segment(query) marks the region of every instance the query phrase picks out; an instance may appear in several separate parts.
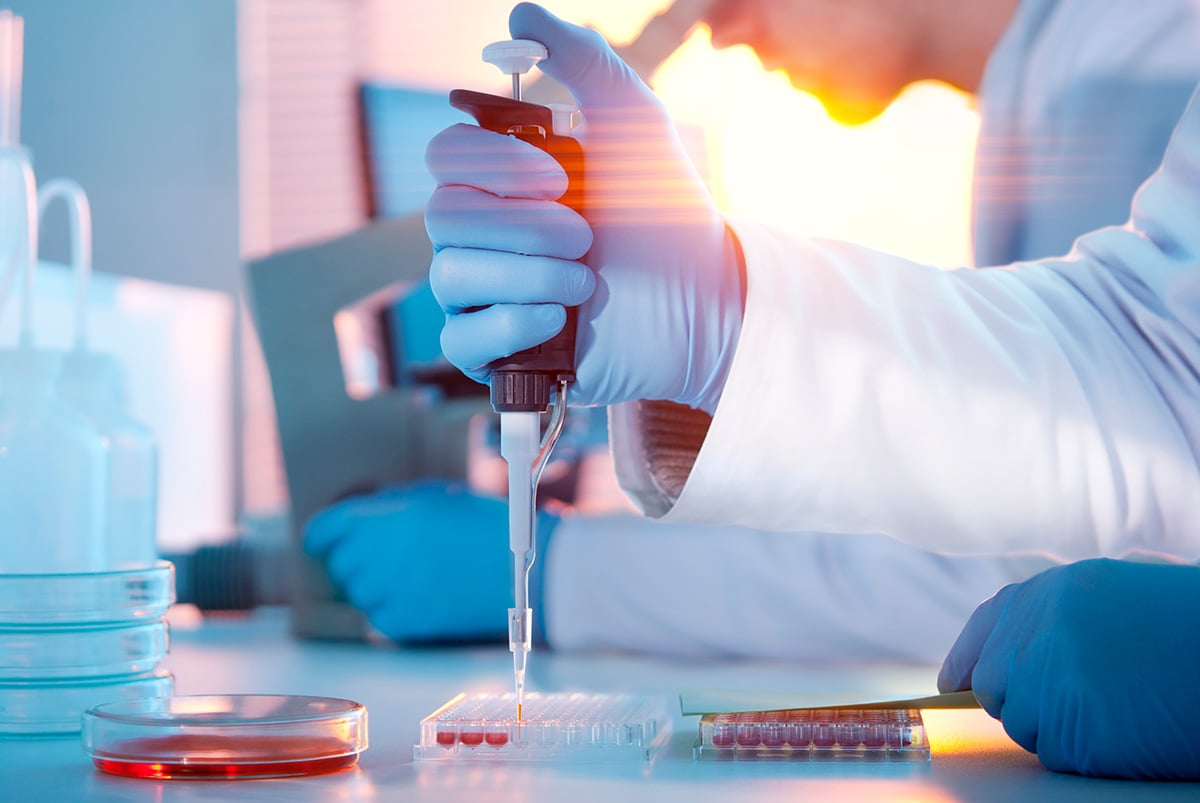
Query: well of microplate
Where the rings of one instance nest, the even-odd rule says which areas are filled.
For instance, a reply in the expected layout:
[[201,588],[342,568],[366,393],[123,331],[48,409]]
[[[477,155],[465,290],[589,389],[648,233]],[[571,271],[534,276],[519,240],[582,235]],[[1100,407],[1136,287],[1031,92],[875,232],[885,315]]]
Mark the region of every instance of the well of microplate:
[[893,762],[928,762],[932,757],[919,710],[798,709],[794,710],[708,714],[701,717],[698,738],[692,752],[696,760],[786,761],[809,762],[838,761]]
[[414,760],[435,762],[520,761],[614,762],[648,762],[669,737],[670,723],[666,699],[649,696],[581,693],[532,693],[524,695],[523,718],[517,721],[515,694],[459,694],[420,722],[420,743],[414,746]]

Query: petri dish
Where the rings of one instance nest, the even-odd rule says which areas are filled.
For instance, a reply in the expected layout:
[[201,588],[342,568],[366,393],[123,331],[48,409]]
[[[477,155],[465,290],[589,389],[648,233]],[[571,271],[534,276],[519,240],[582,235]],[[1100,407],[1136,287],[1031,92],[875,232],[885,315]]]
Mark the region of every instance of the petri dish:
[[80,731],[82,713],[91,707],[107,702],[169,695],[172,689],[173,677],[163,670],[132,677],[49,681],[0,681],[0,734],[28,736],[37,735],[54,736],[76,734]]
[[280,695],[199,695],[167,697],[99,705],[84,712],[81,738],[84,749],[99,770],[132,778],[217,780],[271,778],[322,774],[352,767],[368,745],[366,709],[359,703],[338,698]]
[[0,624],[5,626],[128,622],[162,617],[174,600],[174,566],[165,560],[135,569],[91,573],[57,574],[0,574]]
[[163,619],[127,625],[97,625],[74,627],[0,627],[0,680],[39,680],[134,675],[150,671],[166,655],[168,647],[168,625]]

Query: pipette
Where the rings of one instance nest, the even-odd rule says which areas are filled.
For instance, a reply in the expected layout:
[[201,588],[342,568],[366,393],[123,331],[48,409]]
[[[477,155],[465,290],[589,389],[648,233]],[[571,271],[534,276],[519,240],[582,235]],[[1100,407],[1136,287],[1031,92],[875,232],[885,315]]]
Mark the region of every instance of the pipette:
[[[532,614],[528,598],[529,571],[536,557],[534,531],[537,481],[562,430],[565,416],[567,386],[574,378],[574,360],[577,311],[569,308],[563,331],[547,342],[494,363],[490,379],[491,404],[500,415],[500,451],[508,466],[509,524],[514,580],[514,607],[509,610],[508,631],[513,660],[518,722],[522,715],[527,660],[532,640]],[[451,106],[472,114],[482,127],[521,138],[552,154],[568,173],[568,190],[561,201],[577,210],[582,210],[582,148],[568,133],[574,120],[573,109],[552,108],[521,102],[521,76],[548,55],[544,45],[530,40],[514,40],[493,43],[483,49],[483,59],[512,77],[512,99],[464,90],[453,90],[450,95]],[[544,436],[540,416],[554,407]]]

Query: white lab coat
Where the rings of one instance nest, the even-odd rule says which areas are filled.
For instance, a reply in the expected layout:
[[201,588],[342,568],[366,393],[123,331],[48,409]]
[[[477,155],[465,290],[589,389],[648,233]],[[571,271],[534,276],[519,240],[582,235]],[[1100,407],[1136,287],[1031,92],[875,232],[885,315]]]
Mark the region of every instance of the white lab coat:
[[973,184],[973,242],[976,265],[998,265],[1067,253],[1078,235],[1127,220],[1132,192],[1157,168],[1170,135],[1200,75],[1200,0],[1023,0],[988,61],[978,96],[981,121]]
[[[916,546],[954,552],[1048,550],[1065,559],[1146,549],[1193,559],[1200,555],[1200,104],[1194,95],[1171,140],[1162,168],[1137,193],[1129,223],[1081,237],[1069,256],[1000,269],[943,271],[841,242],[808,240],[745,223],[734,226],[745,254],[748,283],[743,329],[724,392],[685,486],[663,518],[668,521],[732,521],[762,529],[888,533]],[[647,490],[644,466],[621,458],[617,465],[629,487]],[[625,416],[614,416],[614,446],[644,438]]]
[[670,525],[628,512],[567,517],[553,530],[539,561],[546,561],[535,609],[542,613],[547,641],[556,649],[618,649],[692,658],[751,658],[833,664],[867,660],[926,663],[942,660],[972,610],[1001,586],[1024,579],[1054,563],[1043,555],[946,557],[879,535],[848,537],[806,533],[773,533],[732,526]]
[[[1004,329],[1020,332],[1026,320],[1003,280],[965,294],[966,282],[845,244],[799,242],[740,223],[752,280],[748,324],[737,359],[758,369],[735,369],[740,410],[727,393],[692,480],[666,520],[739,519],[772,529],[889,530],[929,547],[954,551],[1041,549],[1069,557],[1142,545],[1196,556],[1188,539],[1132,535],[1134,520],[1153,523],[1160,506],[1145,488],[1122,504],[1079,501],[1055,516],[1058,485],[1084,496],[1097,467],[1056,475],[1057,464],[1101,449],[1076,432],[1087,424],[1062,422],[1056,445],[1037,444],[1049,425],[1026,421],[1017,433],[1034,445],[1009,440],[1003,428],[1029,388],[1054,394],[1051,372],[1061,370],[1063,359],[1025,360],[1038,344],[1002,349]],[[542,557],[546,636],[555,648],[614,647],[688,656],[751,656],[825,662],[872,659],[939,661],[976,605],[1000,587],[1053,565],[1048,555],[946,556],[876,534],[769,533],[732,526],[673,525],[616,514],[564,519]],[[1083,0],[1025,0],[989,61],[979,97],[982,119],[975,180],[974,238],[977,264],[997,264],[1064,253],[1078,234],[1127,219],[1132,193],[1158,165],[1172,129],[1200,74],[1200,4],[1192,0],[1118,0],[1133,13],[1113,13],[1114,4]],[[646,509],[662,513],[668,509],[638,459],[621,472]],[[1072,527],[1068,538],[1051,530],[1080,512],[1110,522],[1103,544]],[[629,459],[638,431],[630,408],[614,415],[615,446]],[[956,446],[1000,440],[1003,465],[973,451],[961,479]],[[744,458],[748,422],[773,443],[760,460]],[[958,420],[943,428],[936,408],[908,413],[929,400],[953,403]],[[762,373],[769,373],[773,408],[758,400]],[[978,384],[967,383],[977,357],[991,359]],[[1170,467],[1128,468],[1151,482]],[[1076,382],[1067,396],[1086,411],[1086,394]],[[802,433],[789,444],[774,413]],[[776,286],[796,290],[798,298],[772,298]],[[952,316],[939,309],[938,296],[952,300]],[[777,286],[775,273],[804,273]],[[793,307],[782,322],[762,318]],[[1025,510],[1024,522],[1004,509]]]

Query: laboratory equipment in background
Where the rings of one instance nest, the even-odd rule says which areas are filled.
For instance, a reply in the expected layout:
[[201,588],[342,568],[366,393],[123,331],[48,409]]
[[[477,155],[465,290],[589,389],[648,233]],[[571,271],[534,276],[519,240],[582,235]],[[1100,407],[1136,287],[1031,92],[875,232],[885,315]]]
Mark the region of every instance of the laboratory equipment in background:
[[[37,346],[33,311],[39,216],[38,192],[28,149],[16,146],[22,25],[19,18],[0,11],[0,104],[4,143],[0,150],[0,218],[8,224],[0,248],[0,316],[14,287],[19,286],[17,345],[0,353],[0,733],[44,735],[79,732],[82,710],[98,703],[168,694],[173,680],[157,666],[167,650],[166,610],[173,600],[173,567],[155,560],[153,523],[154,477],[136,489],[137,510],[150,518],[136,534],[139,548],[108,549],[128,533],[111,520],[114,437],[124,432],[111,423],[120,411],[106,384],[96,393],[91,387],[97,376],[77,369],[70,377],[68,398],[59,395],[64,355]],[[68,181],[47,184],[46,200],[64,193],[72,205],[73,248],[77,279],[85,290],[90,266],[90,218],[84,192]],[[76,297],[76,354],[86,361],[86,291]],[[112,409],[102,420],[100,404]]]
[[[153,435],[157,460],[154,518],[156,522],[158,552],[181,552],[232,534],[235,522],[231,469],[234,454],[233,435],[232,349],[234,303],[226,293],[173,285],[95,271],[87,283],[88,355],[107,361],[118,371],[122,418],[136,423]],[[38,348],[58,353],[63,360],[78,352],[76,344],[79,286],[76,272],[64,252],[63,262],[40,258],[35,273],[33,324]],[[15,348],[20,336],[15,307],[0,315],[0,349]],[[43,251],[65,251],[57,236],[49,239],[42,233]],[[48,219],[63,214],[57,203],[47,211]],[[59,375],[60,401],[66,393]]]
[[119,367],[111,356],[87,351],[75,351],[65,356],[58,383],[58,391],[62,399],[86,418],[108,445],[109,487],[103,539],[105,568],[112,569],[142,566],[156,559],[157,449],[155,441],[148,428],[128,414],[123,406],[124,384]]
[[[340,599],[320,562],[304,554],[300,546],[305,523],[313,514],[347,496],[431,476],[466,480],[471,419],[489,409],[481,388],[463,396],[465,386],[447,365],[392,364],[383,325],[392,308],[425,283],[431,252],[422,222],[406,219],[375,222],[352,234],[313,246],[277,253],[246,266],[254,315],[272,385],[291,508],[288,559],[292,568],[292,629],[298,636],[362,640],[371,632],[362,614]],[[355,355],[344,363],[342,353]]]
[[[60,362],[58,356],[27,347],[0,353],[0,520],[3,524],[3,535],[0,539],[0,574],[96,572],[106,568],[105,541],[106,504],[109,485],[106,447],[102,437],[83,416],[61,403],[54,393]],[[36,596],[28,604],[37,605]]]
[[[150,432],[123,409],[121,372],[112,356],[90,350],[87,337],[87,288],[90,271],[90,213],[85,194],[75,183],[63,180],[48,183],[38,198],[33,172],[23,151],[5,151],[4,158],[15,158],[21,166],[20,190],[5,194],[11,214],[23,208],[27,236],[14,243],[4,286],[10,289],[18,273],[22,292],[19,302],[20,330],[16,348],[0,350],[0,516],[9,530],[0,543],[0,573],[84,573],[146,566],[156,561],[156,448]],[[60,195],[71,207],[72,252],[77,285],[74,346],[66,355],[37,346],[33,324],[38,222],[41,213]]]
[[[568,386],[574,379],[575,344],[578,310],[569,307],[563,329],[547,342],[512,355],[490,366],[489,384],[491,405],[500,416],[500,452],[508,466],[509,527],[514,577],[514,607],[509,611],[508,632],[514,663],[514,678],[517,719],[521,718],[527,658],[532,646],[532,612],[528,605],[529,574],[535,555],[536,488],[539,478],[562,431],[565,420]],[[491,43],[483,49],[483,59],[512,77],[512,99],[459,89],[450,92],[450,105],[473,116],[481,127],[524,140],[550,153],[564,169],[569,184],[561,202],[577,211],[583,211],[584,158],[581,145],[570,135],[577,113],[573,107],[546,107],[521,101],[521,76],[548,55],[544,46],[531,40],[514,40]],[[553,409],[544,431],[540,416]]]
[[0,244],[0,315],[4,310],[15,286],[19,286],[19,337],[15,348],[0,351],[0,517],[6,531],[0,539],[0,573],[83,572],[104,569],[103,530],[108,481],[105,445],[99,433],[80,415],[59,402],[55,387],[61,356],[35,347],[32,319],[33,287],[38,241],[37,188],[29,152],[12,139],[19,127],[19,97],[22,30],[20,18],[0,11],[0,52],[8,57],[0,62],[1,117],[5,122],[0,149],[0,217],[4,236]]
[[91,216],[87,196],[77,183],[63,178],[47,182],[38,192],[38,218],[43,218],[51,204],[60,197],[68,208],[72,238],[72,260],[76,284],[76,306],[74,347],[63,357],[56,388],[60,400],[82,415],[105,443],[108,460],[108,485],[102,542],[104,547],[103,569],[130,568],[146,565],[157,559],[157,446],[150,430],[125,410],[126,394],[124,376],[114,355],[94,351],[90,346],[88,327],[88,293],[91,274]]

